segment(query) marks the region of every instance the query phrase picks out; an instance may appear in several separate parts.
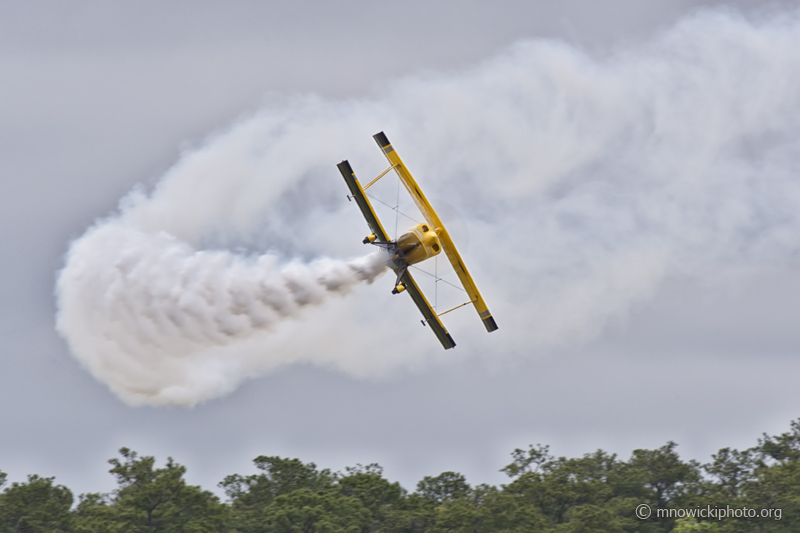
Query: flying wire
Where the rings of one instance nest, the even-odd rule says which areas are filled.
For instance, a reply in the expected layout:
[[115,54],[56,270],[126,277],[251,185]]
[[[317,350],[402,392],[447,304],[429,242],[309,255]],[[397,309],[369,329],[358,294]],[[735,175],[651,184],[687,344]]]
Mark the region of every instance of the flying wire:
[[429,276],[433,277],[438,281],[440,281],[462,291],[467,292],[465,289],[448,281],[443,278],[440,278],[434,274],[426,271],[414,265],[411,265],[411,268],[426,274]]
[[378,202],[391,209],[396,211],[400,215],[402,215],[412,221],[417,223],[421,223],[420,221],[400,211],[399,211],[398,207],[394,207],[370,194],[365,193],[368,197]]

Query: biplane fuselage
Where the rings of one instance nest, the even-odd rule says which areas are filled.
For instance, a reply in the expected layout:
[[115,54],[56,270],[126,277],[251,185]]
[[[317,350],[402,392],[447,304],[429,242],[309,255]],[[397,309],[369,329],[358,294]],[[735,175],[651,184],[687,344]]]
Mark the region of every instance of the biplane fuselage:
[[386,265],[392,269],[398,275],[393,293],[401,292],[406,289],[400,282],[403,274],[410,266],[424,261],[437,255],[443,250],[436,230],[432,229],[428,223],[419,223],[394,241],[380,242],[375,234],[368,235],[363,241],[365,244],[370,243],[383,248],[387,254]]
[[[385,155],[391,166],[366,186],[362,187],[348,161],[342,161],[338,167],[351,192],[348,198],[356,201],[372,232],[362,242],[380,247],[388,253],[387,264],[397,275],[392,293],[408,292],[424,317],[423,324],[429,325],[446,350],[456,345],[441,321],[440,316],[470,303],[475,307],[487,331],[491,332],[499,329],[447,231],[436,213],[384,134],[380,132],[373,137]],[[394,170],[424,217],[425,222],[418,224],[394,240],[390,239],[364,191],[391,170]],[[439,254],[443,249],[470,300],[448,311],[437,313],[422,293],[408,270],[410,266],[426,260]]]
[[420,223],[409,231],[400,236],[396,241],[396,250],[390,260],[398,268],[406,267],[423,261],[438,255],[441,251],[441,244],[435,230],[425,223]]

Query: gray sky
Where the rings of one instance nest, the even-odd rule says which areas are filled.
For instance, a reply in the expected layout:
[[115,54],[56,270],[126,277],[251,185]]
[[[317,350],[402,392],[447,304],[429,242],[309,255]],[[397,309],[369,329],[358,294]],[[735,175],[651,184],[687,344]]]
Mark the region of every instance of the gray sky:
[[[162,3],[36,2],[0,5],[0,215],[3,247],[0,283],[0,468],[16,481],[31,473],[54,477],[78,493],[113,488],[105,461],[124,445],[163,461],[168,454],[189,468],[189,480],[210,489],[227,474],[251,472],[250,460],[260,454],[298,457],[336,470],[357,463],[381,462],[388,477],[411,489],[421,477],[455,469],[474,483],[504,481],[497,470],[509,462],[509,451],[533,443],[550,444],[554,454],[574,456],[601,448],[627,456],[633,448],[653,448],[675,439],[684,455],[704,461],[722,446],[749,447],[762,432],[781,432],[797,415],[800,335],[793,321],[800,279],[789,254],[761,261],[758,269],[734,265],[716,274],[671,276],[585,341],[547,350],[481,337],[485,350],[503,350],[493,359],[461,347],[473,338],[466,334],[452,355],[376,377],[358,378],[330,367],[299,363],[248,381],[229,395],[192,408],[127,406],[82,368],[55,331],[54,281],[69,244],[96,219],[107,215],[136,183],[151,183],[205,136],[270,102],[296,94],[314,93],[329,99],[367,98],[407,76],[447,76],[489,60],[520,39],[557,38],[601,57],[619,48],[634,48],[698,8],[723,2],[609,0],[600,2],[442,2],[409,2],[392,8],[376,2],[305,3],[290,2],[172,3],[167,11]],[[499,296],[504,265],[480,254],[480,225],[463,216],[459,222],[469,236],[468,263]],[[512,330],[517,321],[496,311],[501,334],[518,341],[525,336]],[[357,295],[384,293],[389,281],[383,278]],[[763,2],[728,3],[749,13]],[[332,161],[330,180],[344,190]],[[469,316],[457,326],[481,326]],[[411,154],[423,152],[408,138]],[[336,239],[349,238],[349,226]]]

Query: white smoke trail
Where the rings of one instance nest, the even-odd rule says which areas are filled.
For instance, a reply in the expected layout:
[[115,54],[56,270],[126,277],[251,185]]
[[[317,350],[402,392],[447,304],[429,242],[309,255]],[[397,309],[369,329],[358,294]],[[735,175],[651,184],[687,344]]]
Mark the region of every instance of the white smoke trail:
[[[346,294],[357,283],[372,280],[385,270],[384,257],[376,253],[348,263],[324,259],[305,264],[294,262],[280,267],[274,255],[248,257],[224,251],[198,251],[167,233],[146,233],[111,222],[105,222],[90,230],[71,248],[67,264],[60,277],[61,302],[68,311],[60,315],[59,328],[68,334],[74,351],[99,379],[110,384],[115,391],[131,403],[141,402],[193,404],[208,393],[197,390],[197,377],[210,370],[220,372],[220,368],[201,368],[214,362],[206,360],[208,349],[232,345],[259,332],[271,329],[277,322],[298,316],[303,308],[321,304],[330,293]],[[215,393],[227,392],[222,382],[213,388]]]
[[[530,353],[591,337],[657,291],[668,277],[715,278],[735,268],[794,263],[800,252],[800,21],[796,11],[754,21],[720,11],[695,15],[648,44],[595,58],[562,43],[535,41],[520,43],[503,55],[464,73],[400,80],[371,100],[340,102],[301,97],[273,105],[186,153],[150,192],[134,191],[123,201],[118,215],[100,222],[73,244],[58,282],[58,329],[91,372],[129,402],[191,404],[229,392],[243,379],[289,362],[312,361],[362,375],[419,362],[441,350],[428,332],[404,333],[402,343],[386,342],[415,310],[410,305],[389,303],[373,291],[302,313],[306,321],[277,321],[297,314],[291,288],[292,272],[303,272],[317,290],[322,264],[280,267],[277,256],[246,258],[224,251],[240,246],[296,257],[339,256],[358,242],[365,227],[353,205],[342,201],[344,186],[334,164],[347,157],[363,175],[377,174],[385,164],[369,136],[384,129],[431,196],[442,196],[469,215],[472,249],[467,260],[502,330],[487,337],[473,316],[447,316],[460,350]],[[351,285],[376,273],[330,262]],[[282,295],[274,302],[264,296],[268,286]]]

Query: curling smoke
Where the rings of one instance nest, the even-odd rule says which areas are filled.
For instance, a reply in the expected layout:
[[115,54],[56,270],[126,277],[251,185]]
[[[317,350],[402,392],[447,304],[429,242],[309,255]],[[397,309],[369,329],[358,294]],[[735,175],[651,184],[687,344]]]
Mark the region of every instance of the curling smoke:
[[[596,335],[607,322],[619,319],[671,277],[715,278],[737,267],[760,269],[759,264],[791,264],[800,254],[800,23],[796,11],[753,22],[731,12],[710,12],[691,17],[650,43],[597,58],[558,42],[522,42],[503,55],[465,73],[400,80],[376,99],[330,103],[313,97],[295,98],[269,107],[185,154],[150,192],[136,190],[123,200],[118,214],[100,222],[72,245],[58,283],[58,328],[82,363],[129,403],[190,405],[228,392],[246,378],[292,362],[312,362],[363,375],[417,362],[442,350],[427,332],[404,336],[403,344],[389,342],[397,328],[409,328],[414,308],[359,291],[355,284],[378,275],[376,261],[285,263],[286,257],[340,256],[353,250],[365,226],[356,209],[342,201],[343,186],[334,164],[346,156],[361,175],[375,175],[386,165],[369,136],[385,129],[430,195],[444,197],[470,215],[470,267],[503,329],[488,337],[475,317],[447,318],[462,354],[472,346],[497,354],[541,351]],[[355,295],[298,312],[303,306],[350,287]],[[257,257],[231,252],[239,248],[273,251]]]

